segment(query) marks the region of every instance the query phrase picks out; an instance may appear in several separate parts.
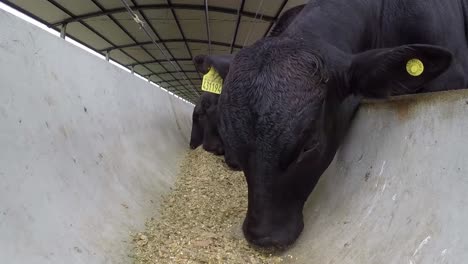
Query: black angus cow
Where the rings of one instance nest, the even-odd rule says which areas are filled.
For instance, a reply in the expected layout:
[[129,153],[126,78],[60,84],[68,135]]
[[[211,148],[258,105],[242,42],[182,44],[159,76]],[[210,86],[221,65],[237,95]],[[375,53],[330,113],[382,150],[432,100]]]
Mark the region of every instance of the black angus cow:
[[248,186],[248,209],[243,226],[244,235],[248,241],[258,246],[284,248],[295,241],[303,229],[303,206],[321,176],[333,159],[360,102],[360,96],[382,98],[392,95],[463,88],[467,83],[468,64],[467,33],[467,0],[390,0],[314,0],[309,3],[283,33],[276,37],[263,39],[240,51],[232,61],[218,105],[220,120],[219,129],[225,145],[231,149],[245,175]]
[[[217,128],[218,113],[217,108],[219,95],[207,92],[203,92],[200,97],[194,109],[192,117],[192,127],[190,143],[190,147],[194,149],[202,145],[206,151],[219,155],[225,155],[226,164],[233,169],[239,169],[239,165],[234,157],[230,155],[230,151],[226,151],[223,144]],[[197,71],[201,73],[205,74],[209,71],[210,67],[214,67],[223,79],[225,79],[229,69],[226,65],[228,66],[235,55],[228,55],[199,55],[195,57],[193,61]],[[275,25],[270,32],[269,36],[274,37],[278,35],[287,28],[287,27],[294,19],[299,12],[303,9],[304,5],[299,5],[284,12],[280,17]]]

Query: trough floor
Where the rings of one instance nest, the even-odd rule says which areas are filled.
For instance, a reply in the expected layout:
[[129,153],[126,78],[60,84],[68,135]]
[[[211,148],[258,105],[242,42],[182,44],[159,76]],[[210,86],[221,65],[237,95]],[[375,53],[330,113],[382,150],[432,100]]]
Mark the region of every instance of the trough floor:
[[223,157],[215,156],[199,148],[194,151],[190,151],[181,165],[181,169],[173,189],[164,199],[159,213],[160,217],[151,219],[147,222],[145,230],[135,235],[133,240],[135,247],[134,257],[137,263],[225,263],[239,264],[248,263],[266,264],[281,263],[282,258],[265,252],[259,252],[250,247],[243,237],[240,226],[245,215],[247,206],[247,189],[243,174],[229,170],[225,164]]

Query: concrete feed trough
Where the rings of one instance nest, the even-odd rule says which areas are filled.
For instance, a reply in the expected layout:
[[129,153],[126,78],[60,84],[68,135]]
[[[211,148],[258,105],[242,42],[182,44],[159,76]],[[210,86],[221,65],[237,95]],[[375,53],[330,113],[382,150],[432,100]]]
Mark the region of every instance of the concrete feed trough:
[[[145,220],[155,214],[161,197],[173,184],[179,162],[188,149],[192,106],[120,69],[77,48],[72,45],[0,10],[0,207],[0,263],[129,263],[130,239],[129,232],[143,229]],[[384,102],[366,102],[361,108],[344,145],[312,194],[305,209],[305,229],[295,246],[286,253],[297,257],[296,263],[464,263],[468,260],[468,149],[468,91],[459,91],[398,98]]]

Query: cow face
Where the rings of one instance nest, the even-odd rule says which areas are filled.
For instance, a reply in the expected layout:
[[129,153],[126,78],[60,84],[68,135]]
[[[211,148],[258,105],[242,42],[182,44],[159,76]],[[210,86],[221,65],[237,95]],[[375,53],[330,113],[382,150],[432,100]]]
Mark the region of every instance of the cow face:
[[[194,149],[203,144],[203,148],[208,151],[218,155],[224,154],[226,163],[232,170],[239,170],[239,166],[238,163],[230,151],[224,147],[221,136],[219,135],[217,126],[218,124],[218,110],[217,108],[219,95],[207,92],[204,92],[200,97],[199,101],[195,106],[192,118],[192,130],[190,142],[190,147]],[[196,70],[205,75],[213,66],[223,79],[225,78],[228,72],[230,63],[233,57],[232,55],[199,55],[194,58],[194,62]]]
[[217,107],[219,95],[210,93],[205,93],[200,96],[199,101],[194,109],[192,117],[192,127],[190,143],[190,147],[194,149],[201,145],[207,151],[219,155],[224,155],[224,148],[218,132],[217,123],[218,116]]
[[[233,153],[223,145],[216,126],[218,114],[216,108],[218,95],[204,92],[199,101],[194,109],[192,121],[192,130],[190,143],[190,147],[194,149],[203,144],[204,149],[219,155],[224,152],[226,164],[232,169],[239,170],[239,165]],[[230,64],[234,56],[232,55],[198,55],[193,60],[196,70],[203,74],[207,73],[213,66],[223,79],[228,75]],[[284,12],[279,18],[277,22],[272,29],[269,36],[274,37],[281,35],[289,25],[303,9],[305,5],[299,5]]]
[[[313,48],[311,44],[300,39],[283,37],[262,39],[252,46],[241,50],[232,62],[219,102],[220,122],[219,128],[225,143],[233,152],[245,174],[248,186],[248,209],[243,228],[246,239],[256,245],[264,247],[284,247],[293,244],[303,229],[303,205],[322,174],[330,164],[345,133],[348,125],[359,104],[359,95],[383,97],[396,93],[406,93],[413,92],[442,73],[451,63],[451,54],[445,50],[433,46],[411,45],[389,49],[373,50],[357,55],[346,54],[329,45],[323,44]],[[424,62],[425,68],[423,75],[415,77],[408,74],[405,66],[411,58],[417,58]]]

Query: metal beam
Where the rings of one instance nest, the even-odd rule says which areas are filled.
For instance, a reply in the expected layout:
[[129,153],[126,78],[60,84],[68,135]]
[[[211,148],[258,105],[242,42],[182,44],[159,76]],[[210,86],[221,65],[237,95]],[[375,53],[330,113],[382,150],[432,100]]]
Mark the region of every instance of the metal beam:
[[[54,30],[60,33],[61,29],[60,25],[56,26],[48,22],[34,14],[11,2],[3,2],[7,5],[36,20]],[[85,22],[76,20],[86,28],[102,39],[107,42],[113,46],[108,50],[114,50],[117,45],[95,30],[95,29]],[[66,36],[69,38],[89,48],[90,49],[102,54],[105,55],[105,50],[98,50],[90,46],[89,44],[82,41],[71,36]],[[60,10],[65,13],[72,18],[77,17],[58,3],[53,0],[50,1],[50,3]],[[138,61],[129,54],[123,51],[124,54],[135,61]],[[143,67],[150,72],[154,73],[156,75],[161,73],[156,73],[151,70],[143,65]],[[191,97],[196,98],[197,96],[192,95]],[[181,59],[182,62],[188,59]],[[179,87],[185,87],[184,85]],[[124,64],[121,65],[125,66]]]
[[[104,36],[95,30],[95,29],[85,22],[83,21],[78,22],[95,34],[99,37],[113,46],[115,46],[115,44]],[[60,4],[58,3],[54,0],[47,0],[49,3],[53,5],[60,10],[65,13],[69,16],[73,18],[75,15],[69,11]],[[139,61],[132,56],[124,51],[121,52],[123,53],[130,58],[135,61]],[[153,72],[152,70],[147,67],[143,65],[143,67],[149,71],[149,72]]]
[[[180,22],[176,13],[173,7],[172,2],[171,0],[167,0],[167,1],[171,8],[171,12],[174,17],[176,24],[184,42],[186,48],[189,54],[190,58],[194,59],[193,58],[193,55],[190,48],[188,44],[183,30],[180,24]],[[201,77],[199,72],[196,73]],[[179,66],[181,69],[180,65]],[[133,1],[135,0],[131,0]],[[193,86],[193,83],[192,84]]]
[[[174,4],[170,5],[166,4],[150,4],[148,5],[140,5],[131,8],[135,11],[151,10],[166,9],[171,9],[169,8],[178,9],[205,11],[205,5],[185,4]],[[72,17],[64,20],[52,23],[52,26],[57,26],[66,23],[81,21],[85,19],[108,15],[113,14],[127,12],[126,8],[115,8],[111,9],[107,9],[104,11],[97,12],[93,12],[77,16]],[[237,15],[237,10],[229,8],[217,7],[214,6],[209,9],[214,12],[219,12],[229,14]],[[256,14],[252,12],[241,12],[242,16],[254,18]],[[263,16],[261,20],[268,21],[273,21],[275,17],[267,16]]]
[[[166,58],[167,61],[171,62],[172,60],[165,55],[163,50],[156,41],[162,39],[158,32],[153,26],[150,21],[146,16],[142,9],[139,13],[140,13],[143,19],[142,23],[140,25],[143,29],[147,35],[152,41],[161,51]],[[125,9],[133,15],[137,16],[135,12],[136,9],[139,8],[138,4],[133,0],[131,0],[134,6],[131,8],[125,0],[121,0],[125,5]],[[175,58],[175,57],[165,43],[161,43],[167,53],[171,58]],[[183,77],[193,89],[196,89],[193,83],[191,82],[189,77],[183,72]],[[182,68],[178,61],[175,61],[175,63],[180,70],[182,70]],[[171,63],[175,70],[179,72],[179,71],[173,63]],[[146,24],[151,32],[148,31],[148,28],[144,28]],[[162,64],[161,66],[167,71],[168,71]],[[155,58],[150,54],[153,59]],[[174,78],[176,76],[172,75]],[[150,36],[153,35],[155,36]]]
[[[115,19],[113,15],[107,15],[111,21],[117,25],[133,42],[138,43],[138,42],[128,31],[120,22]],[[105,8],[96,0],[91,0],[101,11],[105,11]],[[140,47],[153,59],[157,59],[143,47]],[[160,64],[162,68],[163,68],[167,71],[169,70],[165,68],[164,65]],[[175,78],[174,75],[173,78]],[[108,52],[110,51],[105,51]]]
[[[177,71],[170,71],[168,72],[158,72],[146,75],[142,75],[145,77],[146,77],[150,75],[154,75],[158,76],[162,74],[175,73],[177,73]],[[180,72],[191,73],[197,73],[197,71],[182,71]]]
[[205,21],[207,34],[208,44],[208,52],[210,56],[211,54],[211,37],[209,21],[209,16],[208,11],[209,13],[208,6],[208,0],[204,0],[204,4],[205,10],[204,14],[205,16]]
[[[161,43],[181,43],[185,42],[190,43],[194,43],[207,44],[208,42],[207,40],[197,39],[163,39],[156,42]],[[144,42],[139,42],[135,44],[133,42],[132,44],[118,45],[114,47],[106,48],[98,51],[103,52],[107,50],[120,49],[136,47],[153,44],[154,43],[150,41],[146,41]],[[231,44],[229,43],[215,41],[211,41],[211,45],[215,45],[227,47],[231,47]],[[242,46],[240,45],[234,45],[235,48],[242,48]]]
[[60,37],[63,39],[65,39],[66,35],[66,30],[67,24],[63,24],[61,27],[60,33]]
[[[161,78],[162,82],[166,82],[173,84],[170,82],[174,82],[179,80],[177,79],[164,79],[166,78],[159,76],[161,75],[154,75],[154,74],[151,76],[157,76],[160,80]],[[191,80],[197,81],[201,81],[203,79],[199,78],[191,78]],[[182,86],[185,86],[183,83]]]
[[244,8],[245,0],[241,0],[241,4],[239,8],[239,12],[236,23],[235,31],[233,36],[232,41],[230,45],[230,52],[232,55],[234,47],[237,46],[239,47],[237,48],[242,48],[242,46],[240,45],[235,45],[235,44],[237,37],[239,28],[242,15],[243,10]]
[[192,94],[188,92],[184,89],[185,90],[180,89],[177,87],[172,86],[168,86],[168,88],[167,89],[172,92],[174,92],[187,96],[191,95],[193,96]]
[[170,85],[171,89],[182,92],[184,94],[189,95],[193,95],[193,93],[188,91],[182,91],[180,87],[175,86],[171,86]]
[[[127,67],[141,65],[145,65],[154,63],[167,62],[169,61],[166,59],[156,59],[158,60],[154,60],[139,62],[130,64],[126,64],[123,66]],[[170,61],[191,61],[189,62],[193,61],[189,58],[176,58]],[[155,73],[152,71],[151,71],[151,72]]]
[[[174,83],[179,81],[176,79],[171,79],[169,80],[164,80],[164,82],[170,83],[171,85],[175,85],[178,83]],[[202,79],[194,78],[191,80],[196,80],[200,81]]]

